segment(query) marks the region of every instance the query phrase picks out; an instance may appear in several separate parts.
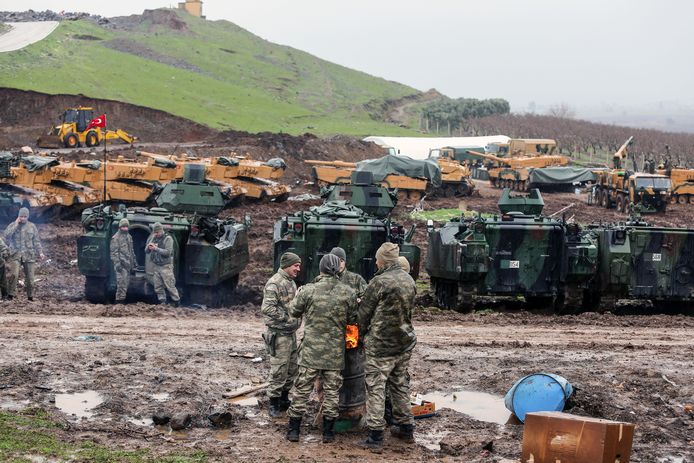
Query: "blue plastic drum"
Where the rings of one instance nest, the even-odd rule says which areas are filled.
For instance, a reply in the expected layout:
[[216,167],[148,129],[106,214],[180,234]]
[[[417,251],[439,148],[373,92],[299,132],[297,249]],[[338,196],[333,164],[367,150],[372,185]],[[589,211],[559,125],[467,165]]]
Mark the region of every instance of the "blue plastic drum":
[[558,375],[547,373],[540,373],[527,376],[517,381],[507,393],[505,397],[505,405],[507,409],[516,415],[521,422],[525,422],[525,415],[530,412],[549,411],[562,411],[566,401],[571,395],[573,391],[571,384],[564,378]]

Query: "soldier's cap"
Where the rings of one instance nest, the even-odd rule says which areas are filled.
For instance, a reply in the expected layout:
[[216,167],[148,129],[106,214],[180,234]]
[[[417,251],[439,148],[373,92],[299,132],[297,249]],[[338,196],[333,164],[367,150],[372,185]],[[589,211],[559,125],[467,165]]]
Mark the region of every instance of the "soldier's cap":
[[29,217],[29,209],[25,207],[21,207],[18,213],[18,217]]
[[163,231],[163,225],[159,222],[155,222],[152,226],[153,233],[154,232]]
[[339,272],[340,264],[340,258],[336,255],[331,253],[329,254],[325,254],[321,259],[319,263],[319,269],[320,273],[322,273],[334,276]]
[[334,247],[330,252],[330,254],[334,255],[341,259],[342,261],[346,261],[346,253],[344,249],[340,247]]
[[297,254],[290,252],[285,252],[280,258],[280,268],[284,269],[288,267],[297,263],[301,263],[301,258]]
[[388,242],[382,244],[379,248],[376,253],[376,260],[388,265],[397,263],[399,255],[399,246],[396,244]]
[[129,227],[129,220],[126,218],[121,218],[119,222],[119,228],[122,227]]
[[402,256],[398,256],[398,262],[400,266],[405,272],[409,273],[410,271],[410,266],[409,262],[406,257]]

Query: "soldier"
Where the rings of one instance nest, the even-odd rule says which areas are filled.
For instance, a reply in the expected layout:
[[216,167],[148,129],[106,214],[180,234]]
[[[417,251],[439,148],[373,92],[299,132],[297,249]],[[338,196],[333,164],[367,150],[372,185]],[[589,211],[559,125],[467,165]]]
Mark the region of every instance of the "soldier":
[[43,261],[44,256],[37,228],[34,224],[28,221],[29,214],[29,210],[24,207],[19,210],[18,218],[6,228],[3,235],[9,248],[9,253],[6,265],[7,298],[11,300],[15,297],[20,266],[24,268],[26,293],[29,301],[33,301],[34,285],[34,268],[37,257]]
[[0,301],[3,297],[7,297],[7,293],[6,278],[5,279],[6,271],[6,260],[9,255],[9,249],[2,238],[0,236]]
[[173,238],[164,232],[164,229],[161,223],[157,222],[152,225],[152,233],[148,238],[145,245],[146,261],[146,270],[157,297],[158,303],[165,303],[167,299],[167,291],[171,299],[173,306],[178,307],[180,304],[180,297],[176,287],[176,282],[174,274],[173,253]]
[[366,405],[367,411],[366,421],[369,429],[369,435],[364,445],[374,451],[381,452],[383,443],[385,396],[386,383],[388,383],[393,409],[393,420],[399,427],[392,429],[391,434],[408,442],[414,442],[414,420],[411,412],[409,383],[407,372],[412,350],[416,343],[416,336],[411,320],[416,290],[414,281],[401,267],[398,261],[399,247],[392,243],[383,243],[376,253],[376,263],[378,271],[368,286],[358,310],[359,331],[364,335],[366,354],[365,376],[368,396]]
[[132,236],[129,233],[129,222],[127,218],[122,218],[119,222],[119,230],[112,238],[110,244],[110,257],[116,273],[117,287],[115,298],[116,303],[124,303],[128,289],[131,271],[134,269],[136,262],[133,246]]
[[356,291],[358,299],[361,300],[362,297],[367,286],[366,282],[362,276],[346,269],[346,253],[344,249],[340,247],[334,247],[330,253],[340,258],[340,270],[338,276],[341,282],[343,282]]
[[289,305],[296,293],[296,285],[294,281],[301,269],[301,260],[299,256],[290,252],[285,252],[280,259],[280,269],[269,279],[264,288],[261,310],[263,314],[267,330],[263,337],[265,341],[270,359],[270,375],[267,393],[270,402],[269,411],[270,417],[277,417],[290,406],[289,393],[297,373],[297,350],[295,333],[300,324],[300,320],[291,317],[289,313]]
[[325,254],[319,264],[320,275],[313,282],[301,288],[290,305],[290,315],[296,318],[305,317],[305,322],[298,371],[293,390],[293,401],[287,413],[289,417],[287,437],[289,441],[298,442],[301,422],[307,407],[309,397],[314,388],[315,379],[322,378],[324,397],[322,406],[323,422],[323,443],[334,442],[334,424],[338,414],[339,393],[343,380],[341,371],[344,367],[345,345],[345,335],[348,318],[348,314],[356,309],[356,294],[353,289],[339,280],[340,259],[334,254]]

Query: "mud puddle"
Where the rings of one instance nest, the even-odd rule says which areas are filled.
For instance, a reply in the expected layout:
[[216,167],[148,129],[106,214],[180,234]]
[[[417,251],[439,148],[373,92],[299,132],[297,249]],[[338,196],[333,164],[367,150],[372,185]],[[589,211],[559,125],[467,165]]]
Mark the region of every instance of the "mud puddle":
[[55,406],[67,415],[79,418],[89,418],[93,416],[92,410],[103,402],[104,400],[101,394],[95,391],[90,390],[82,392],[72,393],[56,394],[55,399]]
[[512,416],[511,412],[505,408],[503,397],[498,396],[486,393],[463,390],[459,390],[449,394],[445,394],[436,392],[420,396],[427,401],[434,402],[437,410],[444,408],[448,408],[469,416],[477,420],[487,422],[503,425],[507,423]]

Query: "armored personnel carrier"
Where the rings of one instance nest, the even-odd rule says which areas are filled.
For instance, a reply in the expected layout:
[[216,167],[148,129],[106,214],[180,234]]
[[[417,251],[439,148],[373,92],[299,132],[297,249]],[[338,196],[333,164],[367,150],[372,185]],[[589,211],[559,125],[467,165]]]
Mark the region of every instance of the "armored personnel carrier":
[[454,309],[469,303],[473,295],[491,295],[524,296],[529,306],[554,306],[558,311],[574,310],[593,302],[589,289],[591,279],[598,268],[598,254],[597,239],[583,232],[577,224],[570,224],[541,215],[544,203],[538,189],[533,189],[528,196],[511,197],[509,188],[505,188],[499,201],[500,215],[490,218],[456,219],[437,229],[428,222],[428,251],[426,267],[437,302],[441,307]]
[[392,242],[400,245],[400,254],[408,259],[411,267],[410,274],[416,279],[419,273],[420,257],[420,248],[410,242],[414,228],[407,233],[403,226],[392,222],[388,216],[397,203],[397,191],[384,188],[373,183],[373,175],[369,172],[353,172],[350,185],[338,185],[328,188],[324,205],[283,217],[274,224],[274,269],[278,269],[280,256],[288,251],[298,254],[302,259],[302,269],[295,281],[299,284],[310,282],[319,274],[319,263],[322,256],[330,252],[332,248],[338,246],[344,248],[347,254],[347,269],[361,275],[368,281],[376,272],[375,253],[383,242]]
[[183,180],[167,184],[157,200],[158,207],[149,208],[137,207],[132,208],[103,206],[86,209],[82,215],[83,234],[77,239],[79,272],[86,276],[85,295],[90,302],[103,303],[112,300],[115,293],[116,283],[109,251],[110,239],[118,230],[119,219],[126,218],[130,221],[130,232],[134,243],[137,265],[128,290],[128,298],[152,298],[152,289],[148,281],[144,248],[154,222],[160,222],[174,240],[174,272],[181,295],[185,303],[218,306],[227,303],[242,271],[249,261],[247,231],[251,221],[247,216],[243,223],[238,223],[232,219],[223,220],[215,217],[224,207],[224,200],[217,186],[208,183],[205,179],[203,166],[188,165]]

